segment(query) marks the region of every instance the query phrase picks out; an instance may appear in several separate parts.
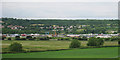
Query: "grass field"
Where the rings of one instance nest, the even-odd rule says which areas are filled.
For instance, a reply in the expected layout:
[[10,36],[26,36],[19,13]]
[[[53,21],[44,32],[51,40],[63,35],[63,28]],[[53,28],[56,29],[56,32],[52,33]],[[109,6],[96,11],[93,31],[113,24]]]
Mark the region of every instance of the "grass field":
[[[13,54],[13,53],[6,54],[2,54],[3,56],[3,58],[117,58],[118,54],[118,48],[116,47],[98,48],[94,48],[82,49],[72,49],[68,50],[54,51],[47,51],[45,50],[50,50],[65,49],[69,49],[69,43],[70,45],[71,41],[17,41],[13,40],[15,41],[2,41],[2,51],[5,52],[9,52],[8,49],[9,45],[14,42],[18,42],[22,44],[23,45],[23,49],[25,50],[34,51],[46,51],[44,52],[35,52],[21,53],[17,53]],[[118,42],[116,41],[105,41],[104,46],[114,46],[118,45]],[[84,47],[86,47],[87,41],[79,41],[81,42],[81,46]]]
[[[70,45],[71,41],[2,41],[2,52],[9,52],[8,49],[9,45],[14,42],[18,42],[22,44],[23,45],[23,49],[29,51],[40,51],[51,50],[64,49],[68,49],[69,47],[69,43]],[[104,46],[113,46],[118,45],[117,41],[106,41],[104,44]],[[81,46],[86,46],[87,42],[88,41],[79,41],[81,42]]]
[[118,56],[118,47],[108,47],[106,48],[96,48],[82,49],[75,49],[67,50],[57,51],[53,51],[39,52],[25,53],[10,54],[3,54],[3,58],[117,58]]

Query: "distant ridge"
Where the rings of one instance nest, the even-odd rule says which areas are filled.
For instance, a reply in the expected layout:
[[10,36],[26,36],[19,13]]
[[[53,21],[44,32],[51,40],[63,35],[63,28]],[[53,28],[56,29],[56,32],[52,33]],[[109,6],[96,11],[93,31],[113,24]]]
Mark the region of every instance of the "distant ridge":
[[[118,18],[17,18],[17,17],[12,17],[17,19],[28,19],[28,20],[31,20],[31,19],[38,20],[38,19],[48,19],[49,20],[49,19],[59,19],[59,20],[117,20]],[[9,17],[3,17],[3,18],[9,18]],[[10,18],[11,18],[11,17]]]

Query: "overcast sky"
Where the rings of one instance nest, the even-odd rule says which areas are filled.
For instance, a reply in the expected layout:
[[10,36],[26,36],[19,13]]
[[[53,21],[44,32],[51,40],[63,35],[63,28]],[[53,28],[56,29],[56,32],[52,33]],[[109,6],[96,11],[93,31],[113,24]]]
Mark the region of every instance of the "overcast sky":
[[2,0],[2,2],[116,2],[120,1],[120,0]]
[[88,0],[83,0],[85,1],[79,0],[58,0],[60,1],[56,0],[50,0],[52,1],[46,0],[31,0],[28,2],[24,0],[3,0],[2,7],[2,17],[9,17],[24,18],[118,18],[118,0],[90,0],[92,1]]

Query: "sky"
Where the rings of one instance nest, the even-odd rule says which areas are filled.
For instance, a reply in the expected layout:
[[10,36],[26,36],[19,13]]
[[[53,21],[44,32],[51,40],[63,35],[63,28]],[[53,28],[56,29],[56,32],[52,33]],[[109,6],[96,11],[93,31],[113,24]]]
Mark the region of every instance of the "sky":
[[119,2],[119,0],[2,0],[2,2]]
[[91,18],[100,19],[113,19],[118,18],[118,0],[90,0],[92,1],[88,0],[68,0],[70,1],[66,0],[50,0],[52,1],[48,0],[29,0],[29,3],[28,0],[2,0],[2,17],[6,17],[19,18],[26,18],[30,19],[34,18],[32,19],[39,18],[71,18],[76,19],[83,18],[87,19]]

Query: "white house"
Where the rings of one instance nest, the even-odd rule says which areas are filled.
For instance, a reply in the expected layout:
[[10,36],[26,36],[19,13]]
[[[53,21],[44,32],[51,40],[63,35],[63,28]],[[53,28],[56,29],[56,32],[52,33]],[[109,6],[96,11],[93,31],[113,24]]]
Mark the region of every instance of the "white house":
[[68,34],[67,37],[80,37],[80,35]]
[[105,36],[96,36],[97,39],[98,37],[101,38],[110,38],[112,37],[107,35]]

